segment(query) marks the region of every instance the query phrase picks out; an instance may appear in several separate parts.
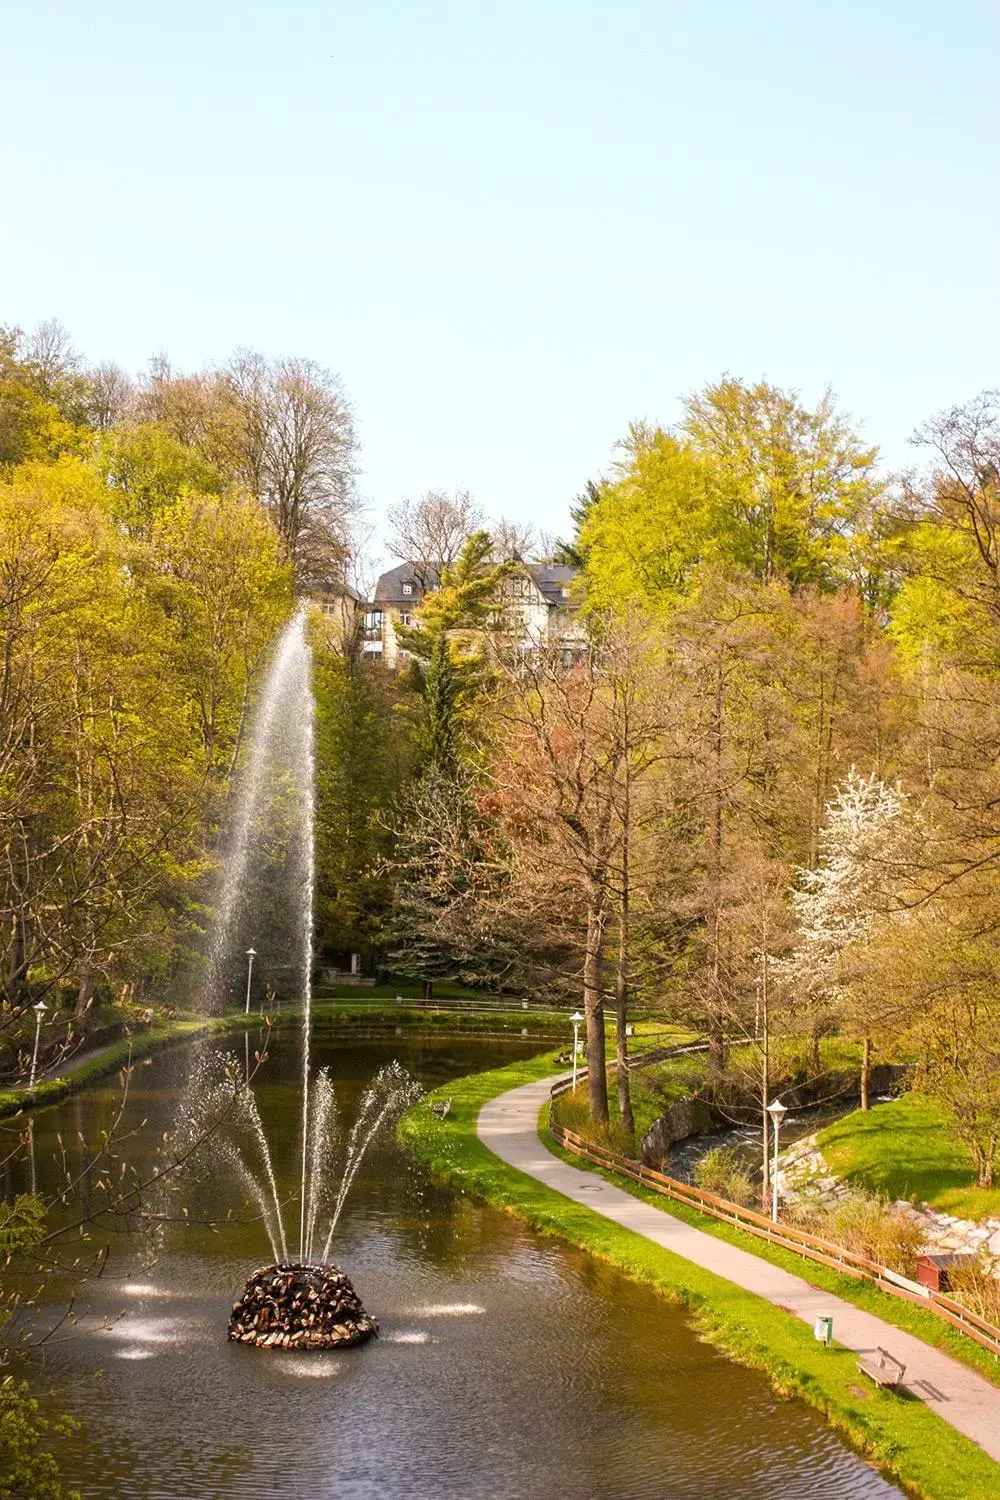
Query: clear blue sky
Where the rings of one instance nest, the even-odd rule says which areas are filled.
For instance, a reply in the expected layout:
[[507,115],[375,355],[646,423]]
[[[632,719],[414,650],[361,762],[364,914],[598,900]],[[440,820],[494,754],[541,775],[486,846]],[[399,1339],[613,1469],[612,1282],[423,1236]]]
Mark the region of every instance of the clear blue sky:
[[311,356],[339,371],[355,406],[364,450],[363,488],[374,508],[432,485],[467,484],[490,510],[564,529],[567,503],[606,464],[629,419],[673,420],[678,396],[727,371],[817,393],[829,382],[894,465],[907,460],[906,436],[923,416],[1000,381],[1000,88],[1000,7],[995,0],[796,0],[604,0],[425,0],[175,0],[158,6],[135,0],[0,0],[0,321],[26,325],[57,315],[88,354],[138,368],[159,349],[184,368],[224,359],[236,344]]

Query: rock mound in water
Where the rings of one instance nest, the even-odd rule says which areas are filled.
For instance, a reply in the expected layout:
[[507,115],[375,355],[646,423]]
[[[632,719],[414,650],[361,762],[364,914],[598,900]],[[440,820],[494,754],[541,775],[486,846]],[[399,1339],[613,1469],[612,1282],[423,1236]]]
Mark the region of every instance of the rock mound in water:
[[272,1265],[255,1272],[249,1279],[240,1299],[234,1304],[229,1324],[229,1339],[260,1347],[306,1350],[317,1350],[352,1346],[378,1334],[377,1322],[365,1311],[347,1275],[335,1266]]

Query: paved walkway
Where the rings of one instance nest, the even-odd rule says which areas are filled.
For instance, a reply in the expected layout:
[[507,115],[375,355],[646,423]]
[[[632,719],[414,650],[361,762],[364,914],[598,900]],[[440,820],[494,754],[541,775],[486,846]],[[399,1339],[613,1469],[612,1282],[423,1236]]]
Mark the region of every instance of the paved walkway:
[[483,1106],[478,1119],[478,1136],[498,1158],[573,1200],[797,1316],[811,1325],[819,1314],[833,1315],[835,1342],[861,1355],[881,1344],[906,1364],[905,1388],[928,1405],[948,1423],[981,1446],[994,1459],[1000,1461],[1000,1390],[970,1369],[913,1336],[775,1266],[765,1260],[703,1232],[588,1172],[569,1166],[543,1147],[536,1124],[554,1077],[510,1091]]
[[71,1054],[55,1067],[47,1072],[39,1072],[38,1079],[39,1083],[71,1076],[92,1061],[106,1055],[119,1045],[120,1038],[109,1042]]

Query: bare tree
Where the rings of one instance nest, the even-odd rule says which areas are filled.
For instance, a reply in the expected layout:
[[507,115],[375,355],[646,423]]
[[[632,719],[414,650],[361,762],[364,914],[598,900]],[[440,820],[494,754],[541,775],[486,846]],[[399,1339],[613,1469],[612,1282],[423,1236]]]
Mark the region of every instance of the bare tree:
[[31,370],[36,388],[48,398],[52,398],[64,384],[78,374],[81,364],[81,357],[74,347],[68,330],[57,319],[47,319],[40,323],[33,332],[23,340],[22,360]]
[[523,562],[535,555],[537,548],[535,531],[530,523],[523,524],[501,517],[491,528],[494,560],[498,562],[518,561]]
[[271,361],[252,351],[239,351],[222,376],[236,417],[227,436],[230,454],[239,479],[263,500],[295,566],[299,584],[322,581],[342,570],[349,553],[348,523],[355,504],[357,442],[351,411],[337,376],[310,360],[292,357]]
[[457,488],[450,493],[440,489],[427,490],[418,500],[404,499],[387,509],[388,543],[392,554],[412,564],[419,580],[424,587],[433,586],[437,572],[455,564],[468,537],[482,528],[484,518],[481,510],[468,490]]
[[516,659],[497,713],[497,742],[490,776],[507,845],[511,874],[503,895],[509,916],[521,924],[526,946],[553,956],[581,986],[586,1025],[590,1111],[595,1121],[607,1120],[608,1104],[605,1058],[605,1009],[609,948],[618,950],[614,987],[620,1115],[627,1136],[633,1127],[628,1085],[627,1012],[630,990],[630,903],[637,886],[632,858],[643,821],[635,797],[650,768],[668,752],[662,706],[651,672],[652,651],[635,621],[614,627],[604,624],[599,637],[567,670],[559,650],[534,652]]
[[112,362],[104,362],[91,369],[86,377],[88,386],[87,411],[89,420],[99,431],[105,431],[123,422],[130,416],[136,401],[136,390],[133,381],[120,366]]
[[956,406],[927,421],[914,435],[915,444],[930,449],[934,455],[930,502],[923,502],[939,523],[972,539],[982,565],[980,599],[995,618],[1000,612],[1000,390],[985,391],[964,406]]

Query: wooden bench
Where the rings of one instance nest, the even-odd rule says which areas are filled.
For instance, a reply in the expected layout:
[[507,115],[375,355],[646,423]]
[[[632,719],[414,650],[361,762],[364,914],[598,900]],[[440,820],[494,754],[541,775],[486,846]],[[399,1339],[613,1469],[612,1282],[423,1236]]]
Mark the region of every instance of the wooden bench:
[[445,1119],[450,1111],[452,1101],[450,1097],[445,1101],[433,1103],[430,1106],[432,1112],[440,1119]]
[[879,1345],[874,1352],[858,1361],[858,1369],[872,1380],[880,1388],[897,1388],[902,1381],[905,1371],[905,1365]]

